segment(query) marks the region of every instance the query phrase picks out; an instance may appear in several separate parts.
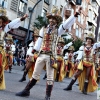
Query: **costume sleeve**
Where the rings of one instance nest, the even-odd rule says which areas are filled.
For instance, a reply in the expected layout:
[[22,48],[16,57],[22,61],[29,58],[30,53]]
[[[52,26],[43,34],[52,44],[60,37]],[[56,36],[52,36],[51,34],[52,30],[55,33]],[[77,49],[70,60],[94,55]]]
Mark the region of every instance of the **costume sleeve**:
[[63,49],[64,49],[64,50],[69,48],[69,46],[70,46],[74,43],[71,42],[67,44],[66,44]]
[[98,42],[97,45],[97,47],[100,47],[100,42]]
[[75,59],[77,60],[81,60],[83,58],[83,54],[84,46],[81,46],[79,49],[77,58]]
[[71,16],[63,23],[59,26],[58,31],[58,35],[62,35],[65,31],[65,30],[70,28],[74,23],[76,19],[73,14],[72,16]]
[[74,56],[78,54],[79,51],[75,51],[77,52],[74,52]]
[[95,50],[97,48],[97,44],[96,42],[93,46],[93,50]]
[[18,18],[14,20],[9,23],[5,26],[4,30],[6,33],[10,31],[12,29],[18,28],[21,24],[21,22],[20,18]]
[[66,53],[64,57],[64,61],[66,59],[67,61],[68,57],[68,53]]
[[43,33],[43,28],[42,28],[39,33],[40,36],[37,40],[34,47],[35,50],[38,51],[40,50],[42,43],[44,32]]

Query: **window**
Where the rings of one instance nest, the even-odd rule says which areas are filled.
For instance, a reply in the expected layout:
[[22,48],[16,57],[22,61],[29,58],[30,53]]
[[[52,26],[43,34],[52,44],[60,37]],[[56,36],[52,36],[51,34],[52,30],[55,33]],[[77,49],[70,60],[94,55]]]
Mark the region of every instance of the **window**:
[[43,1],[47,4],[49,4],[49,0],[45,0]]
[[41,16],[44,17],[46,15],[47,11],[48,10],[43,9],[42,12]]
[[81,22],[81,18],[82,17],[78,16],[78,22]]
[[55,5],[56,5],[57,0],[52,0],[52,4]]
[[79,32],[78,25],[76,27],[76,36],[79,36]]
[[15,12],[17,12],[18,6],[18,0],[12,0],[11,3],[10,9],[14,11]]
[[91,20],[92,18],[92,11],[91,10],[87,11],[89,12],[88,15]]
[[82,32],[80,27],[79,30],[79,38],[81,38]]
[[26,13],[27,6],[27,2],[26,1],[28,0],[20,0],[19,5],[19,11],[25,13]]
[[84,18],[83,14],[81,14],[81,24],[83,24]]
[[0,0],[0,3],[3,8],[7,8],[7,0]]

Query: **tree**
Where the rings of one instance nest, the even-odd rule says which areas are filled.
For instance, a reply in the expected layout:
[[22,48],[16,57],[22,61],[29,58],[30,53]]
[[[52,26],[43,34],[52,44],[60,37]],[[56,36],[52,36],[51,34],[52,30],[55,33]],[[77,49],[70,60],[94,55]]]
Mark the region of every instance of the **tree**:
[[[82,40],[80,38],[76,38],[78,39],[74,41],[73,45],[75,49],[75,51],[78,51],[80,46],[82,45]],[[72,37],[71,39],[68,39],[64,38],[65,44],[65,45],[73,41]],[[67,51],[68,50],[64,50],[64,56],[65,54]],[[62,37],[63,37],[63,36],[62,35]]]
[[39,16],[36,18],[36,23],[35,21],[33,26],[37,28],[37,29],[41,29],[44,25],[46,27],[48,23],[48,21],[45,17]]

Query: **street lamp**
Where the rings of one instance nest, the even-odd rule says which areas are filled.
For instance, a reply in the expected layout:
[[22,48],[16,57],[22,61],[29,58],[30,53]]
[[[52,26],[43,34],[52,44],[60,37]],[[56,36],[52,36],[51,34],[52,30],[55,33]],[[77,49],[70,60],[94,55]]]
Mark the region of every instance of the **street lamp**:
[[[39,0],[39,1],[37,1],[37,3],[34,5],[34,7],[32,8],[30,7],[28,9],[30,13],[30,16],[29,17],[28,31],[27,32],[26,42],[29,40],[30,33],[29,30],[30,30],[30,24],[31,24],[32,15],[37,4],[43,0]],[[27,43],[26,43],[27,44]]]

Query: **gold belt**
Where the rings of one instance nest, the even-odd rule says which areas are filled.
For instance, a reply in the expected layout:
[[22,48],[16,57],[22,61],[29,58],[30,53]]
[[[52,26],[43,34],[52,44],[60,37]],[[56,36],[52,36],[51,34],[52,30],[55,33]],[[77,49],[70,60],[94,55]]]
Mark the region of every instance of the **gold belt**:
[[50,51],[41,51],[40,54],[45,54],[52,55],[52,52]]

